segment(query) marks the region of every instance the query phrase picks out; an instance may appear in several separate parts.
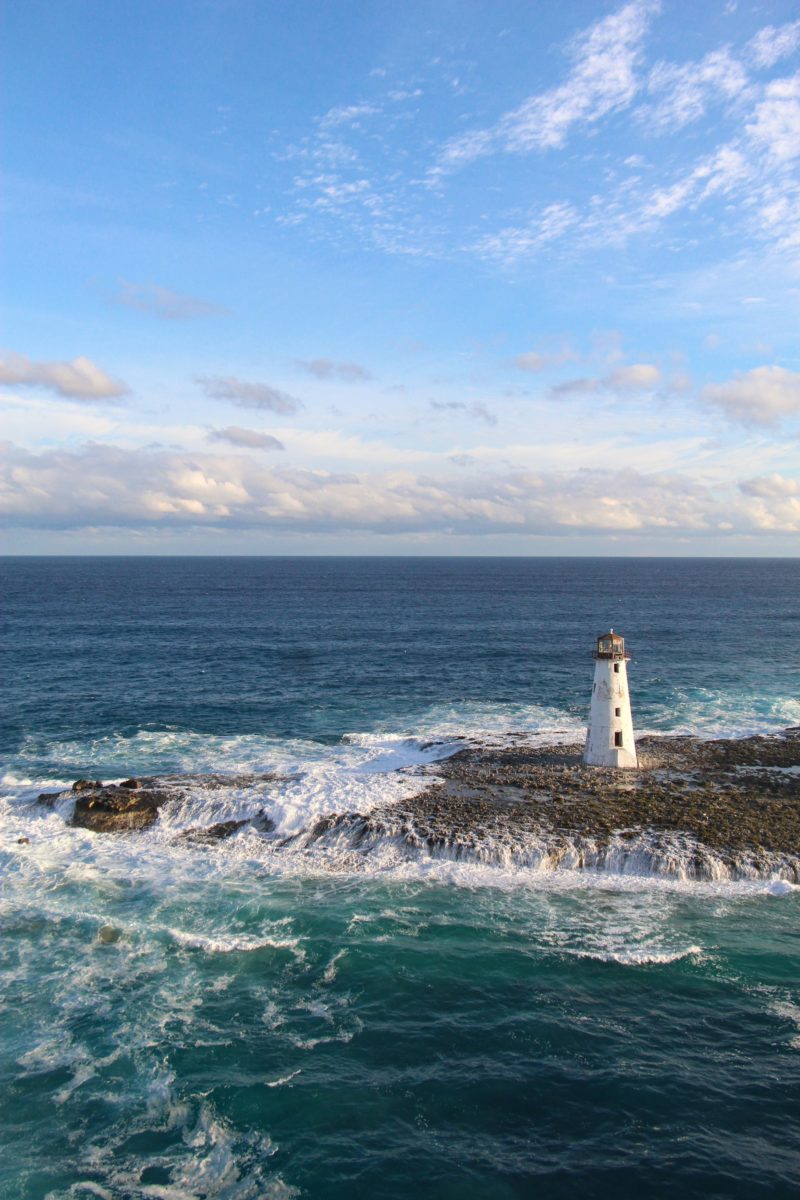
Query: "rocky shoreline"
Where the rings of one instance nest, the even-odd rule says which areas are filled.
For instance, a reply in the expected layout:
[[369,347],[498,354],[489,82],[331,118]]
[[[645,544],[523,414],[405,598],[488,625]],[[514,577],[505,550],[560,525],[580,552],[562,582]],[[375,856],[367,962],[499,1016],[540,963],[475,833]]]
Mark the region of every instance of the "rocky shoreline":
[[286,781],[277,775],[239,776],[213,775],[131,779],[115,786],[79,779],[69,793],[44,793],[38,803],[58,807],[70,796],[75,801],[69,824],[102,833],[128,832],[152,827],[164,805],[181,802],[194,792],[236,787],[264,793],[265,801],[251,816],[184,831],[179,837],[201,844],[214,844],[247,828],[264,836],[276,850],[303,852],[322,846],[364,857],[389,842],[405,857],[436,855],[468,860],[637,870],[636,866],[703,879],[724,870],[735,875],[777,875],[800,883],[800,727],[774,735],[704,741],[691,737],[649,737],[639,741],[640,769],[626,771],[584,766],[579,745],[532,747],[522,739],[500,748],[471,743],[453,755],[415,772],[431,782],[409,800],[379,807],[368,813],[332,813],[290,837],[280,837],[269,816],[267,792]]

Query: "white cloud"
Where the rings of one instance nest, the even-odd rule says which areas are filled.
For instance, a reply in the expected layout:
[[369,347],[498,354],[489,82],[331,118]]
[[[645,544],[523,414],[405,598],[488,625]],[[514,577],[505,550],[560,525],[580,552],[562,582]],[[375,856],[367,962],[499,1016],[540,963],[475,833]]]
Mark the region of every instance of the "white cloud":
[[53,451],[36,455],[9,448],[0,467],[0,508],[6,524],[29,528],[190,527],[337,532],[359,530],[390,534],[413,532],[491,535],[506,532],[552,536],[584,532],[690,536],[724,529],[724,533],[800,530],[800,500],[791,490],[755,490],[751,481],[740,488],[714,490],[689,477],[667,473],[644,474],[634,470],[577,470],[556,472],[516,470],[454,471],[449,475],[416,474],[406,470],[359,474],[269,467],[245,454],[187,454],[91,445],[78,452]]
[[662,130],[677,130],[696,120],[704,114],[708,105],[718,99],[732,100],[743,91],[747,84],[747,75],[739,62],[732,57],[727,46],[708,53],[701,61],[682,64],[660,62],[650,71],[647,90],[658,98],[655,104],[644,106],[638,114],[650,129],[654,126]]
[[598,22],[575,40],[572,50],[574,65],[571,74],[562,85],[541,95],[533,97],[503,119],[501,129],[507,149],[513,151],[562,146],[572,125],[578,123],[593,123],[611,112],[629,106],[639,87],[636,70],[642,58],[642,44],[652,16],[660,10],[660,3],[637,0]]
[[581,124],[590,125],[607,115],[631,103],[639,85],[636,69],[642,59],[642,43],[651,18],[662,6],[645,0],[637,0],[601,20],[577,37],[571,48],[573,67],[564,83],[538,96],[533,96],[499,122],[497,135],[506,150],[544,150],[563,145],[573,125]]
[[536,351],[525,352],[515,356],[514,363],[519,369],[527,372],[538,373],[550,367],[558,366],[568,362],[578,361],[580,356],[566,340],[547,339],[539,343],[541,348]]
[[325,128],[329,128],[356,124],[363,118],[378,114],[381,110],[378,106],[365,102],[334,107],[328,110],[320,120],[320,125]]
[[291,395],[264,383],[242,381],[235,377],[197,377],[196,381],[202,388],[205,394],[211,399],[228,400],[241,407],[271,411],[282,414],[296,413],[302,406],[302,401]]
[[637,363],[619,368],[610,374],[603,382],[608,389],[613,390],[633,391],[653,389],[661,382],[662,376],[660,369],[653,364]]
[[800,496],[800,484],[797,480],[791,479],[776,473],[771,475],[758,477],[748,480],[742,481],[739,485],[740,490],[745,494],[763,498]]
[[795,480],[776,474],[755,478],[743,481],[739,485],[739,491],[746,497],[745,510],[750,521],[755,527],[767,532],[785,531],[800,531],[800,484]]
[[445,401],[431,400],[430,406],[432,410],[442,412],[460,412],[467,416],[485,421],[488,425],[497,425],[497,416],[490,411],[485,404],[478,402],[468,403],[457,401]]
[[525,352],[516,356],[515,360],[515,365],[520,369],[529,372],[537,373],[543,371],[548,365],[548,359],[545,355],[535,352]]
[[567,380],[553,386],[549,391],[553,397],[567,397],[589,395],[601,391],[631,393],[653,390],[663,381],[662,371],[654,364],[636,363],[618,367],[603,378],[584,377]]
[[238,447],[262,449],[281,451],[285,449],[284,443],[272,435],[259,431],[237,426],[229,426],[224,428],[211,430],[207,436],[209,441],[227,443]]
[[366,381],[372,378],[371,373],[362,365],[352,362],[336,361],[324,358],[318,358],[310,360],[294,360],[297,366],[308,373],[319,379],[337,379],[349,382]]
[[[795,250],[800,244],[800,215],[793,217],[800,184],[787,169],[800,153],[800,109],[796,80],[766,80],[754,71],[796,50],[800,21],[763,29],[745,48],[718,44],[689,62],[647,62],[644,52],[662,6],[657,0],[617,0],[616,9],[579,31],[566,46],[567,57],[554,82],[472,128],[462,120],[455,135],[440,141],[431,167],[427,149],[430,126],[397,125],[397,111],[389,93],[330,109],[288,154],[304,163],[293,182],[294,212],[276,215],[279,224],[303,224],[310,236],[342,247],[344,235],[387,253],[440,259],[468,255],[506,267],[566,250],[573,257],[657,234],[668,223],[675,253],[713,228],[720,238],[738,235]],[[446,211],[423,185],[441,190],[454,173],[489,156],[561,150],[553,155],[553,173],[529,178],[523,192],[519,175],[507,164],[501,180],[484,171],[470,179],[469,190]],[[697,122],[697,137],[672,142],[668,150],[652,157],[641,151],[642,131],[673,134]],[[579,134],[593,136],[581,169],[566,150]],[[441,119],[415,103],[413,120]],[[665,24],[675,14],[664,4]]]
[[598,391],[601,386],[601,381],[595,378],[587,377],[579,377],[559,382],[551,387],[550,394],[554,397],[573,397],[590,395]]
[[781,59],[794,53],[800,46],[800,20],[778,27],[766,26],[752,39],[748,46],[750,57],[757,67],[770,68]]
[[[752,189],[755,179],[763,192],[768,186],[751,150],[732,144],[722,144],[672,181],[645,190],[627,183],[609,195],[595,194],[583,211],[565,201],[552,203],[523,225],[503,228],[496,233],[485,235],[471,247],[480,257],[509,267],[543,252],[552,244],[567,240],[571,249],[584,249],[595,246],[622,246],[633,237],[655,229],[674,214],[693,208],[714,197],[738,197],[743,206],[754,207]],[[787,184],[782,180],[780,194],[784,194]]]
[[486,130],[475,130],[463,135],[453,138],[446,142],[441,151],[437,168],[431,173],[435,176],[450,171],[456,170],[489,153],[495,148],[495,137],[492,131]]
[[165,320],[189,320],[197,318],[224,315],[228,312],[225,308],[205,300],[178,292],[154,283],[135,283],[121,278],[118,291],[110,297],[112,303],[150,314]]
[[642,45],[650,22],[661,6],[658,0],[633,0],[614,13],[598,21],[575,38],[568,51],[574,63],[568,77],[558,86],[530,97],[516,109],[507,113],[490,129],[470,131],[445,143],[431,176],[434,180],[487,154],[501,150],[514,153],[563,147],[573,126],[592,125],[606,116],[631,105],[640,85],[637,69],[642,59]]
[[67,362],[61,361],[36,362],[21,354],[9,353],[0,358],[0,385],[11,385],[29,387],[41,387],[69,399],[92,401],[118,398],[130,391],[124,383],[111,377],[88,358],[81,356]]
[[549,205],[533,216],[527,225],[520,227],[507,227],[494,234],[486,235],[471,247],[481,258],[507,265],[511,265],[520,259],[528,257],[560,238],[568,231],[581,223],[580,215],[572,205],[566,202],[559,202]]
[[704,399],[721,408],[730,419],[747,424],[774,425],[782,418],[800,414],[800,375],[775,365],[759,367],[738,375],[728,382],[706,386],[702,393]]
[[762,189],[757,216],[759,231],[763,237],[774,242],[793,257],[800,248],[800,180],[784,181],[782,186],[768,185]]
[[763,148],[776,160],[786,162],[800,156],[800,72],[790,78],[774,80],[766,86],[764,97],[756,106],[753,121],[747,125],[747,132],[754,143]]

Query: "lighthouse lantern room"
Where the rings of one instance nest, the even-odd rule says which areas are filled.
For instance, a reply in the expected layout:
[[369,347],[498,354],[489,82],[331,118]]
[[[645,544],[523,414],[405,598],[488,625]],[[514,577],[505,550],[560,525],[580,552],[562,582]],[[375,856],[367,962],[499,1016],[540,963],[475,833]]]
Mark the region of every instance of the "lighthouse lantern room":
[[625,651],[624,638],[612,630],[598,637],[594,654],[595,664],[589,723],[583,759],[586,764],[622,768],[637,768],[637,760],[627,679],[627,663],[630,657]]

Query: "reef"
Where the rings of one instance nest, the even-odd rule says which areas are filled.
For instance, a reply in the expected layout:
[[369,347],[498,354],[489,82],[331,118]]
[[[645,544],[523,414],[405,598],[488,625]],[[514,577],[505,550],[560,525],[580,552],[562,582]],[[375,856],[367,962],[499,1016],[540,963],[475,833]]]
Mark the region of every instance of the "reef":
[[415,820],[433,818],[435,826],[469,829],[489,823],[603,839],[620,832],[629,838],[638,831],[683,832],[717,849],[772,851],[800,856],[800,728],[779,735],[708,741],[687,737],[649,737],[638,742],[639,770],[623,770],[583,765],[580,746],[529,748],[523,745],[507,748],[468,747],[433,768],[440,779],[406,805]]
[[695,878],[774,876],[800,883],[800,727],[774,735],[704,741],[693,737],[652,737],[639,739],[639,769],[619,770],[583,765],[578,745],[534,747],[521,735],[499,747],[472,741],[451,756],[416,770],[420,791],[405,801],[381,805],[369,812],[331,813],[288,838],[276,831],[269,815],[268,793],[287,780],[278,775],[236,776],[213,775],[131,779],[115,785],[79,779],[69,793],[45,793],[39,803],[61,807],[69,797],[75,802],[67,818],[72,825],[102,833],[143,830],[154,824],[163,805],[189,800],[198,793],[237,787],[264,799],[251,815],[181,832],[178,838],[207,847],[248,829],[260,833],[274,850],[304,854],[322,850],[354,865],[387,846],[403,857],[436,856],[509,865],[566,866],[679,875]]
[[[185,775],[133,778],[127,779],[118,784],[105,784],[101,781],[76,780],[69,792],[40,793],[36,803],[49,808],[62,807],[67,800],[74,800],[71,814],[67,819],[70,825],[101,833],[121,833],[147,829],[157,821],[160,809],[169,804],[177,805],[191,800],[200,788],[206,792],[258,787],[262,785],[286,782],[286,777],[271,773],[257,775],[237,776],[219,775]],[[226,839],[243,826],[250,826],[261,832],[270,832],[274,826],[262,808],[246,819],[218,822],[213,825],[185,830],[180,837],[203,845]]]
[[472,745],[424,770],[435,777],[429,786],[406,802],[385,807],[360,820],[354,814],[317,823],[316,836],[329,839],[335,827],[350,824],[360,844],[393,837],[429,853],[512,865],[567,866],[680,874],[695,878],[775,875],[800,883],[800,727],[776,735],[706,741],[691,737],[648,737],[638,742],[639,769],[627,770],[585,766],[579,745],[531,747],[522,742],[502,748]]

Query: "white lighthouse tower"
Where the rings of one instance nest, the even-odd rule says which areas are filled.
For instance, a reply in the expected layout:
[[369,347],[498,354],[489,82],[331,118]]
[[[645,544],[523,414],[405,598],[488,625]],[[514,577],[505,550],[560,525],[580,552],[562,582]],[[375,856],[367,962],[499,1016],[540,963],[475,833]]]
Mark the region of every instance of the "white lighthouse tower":
[[612,630],[597,638],[597,647],[594,653],[595,667],[589,723],[583,759],[586,764],[622,768],[636,768],[637,764],[626,665],[630,656],[625,653],[624,638]]

